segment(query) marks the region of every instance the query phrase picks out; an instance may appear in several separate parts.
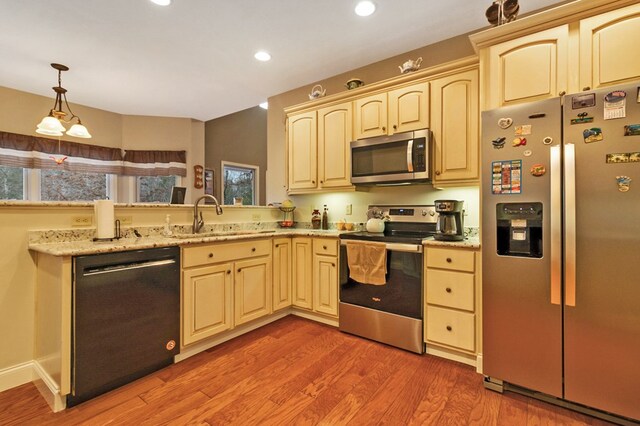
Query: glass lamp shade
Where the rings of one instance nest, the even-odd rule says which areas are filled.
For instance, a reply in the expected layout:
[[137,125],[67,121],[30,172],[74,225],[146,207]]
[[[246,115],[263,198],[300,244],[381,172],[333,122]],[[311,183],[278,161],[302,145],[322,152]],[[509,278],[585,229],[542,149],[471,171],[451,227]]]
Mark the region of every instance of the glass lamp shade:
[[80,138],[90,138],[92,137],[85,126],[81,124],[74,124],[66,133],[67,135]]
[[42,120],[37,126],[36,133],[42,134],[50,136],[61,136],[66,129],[62,125],[58,119],[52,116],[45,116]]

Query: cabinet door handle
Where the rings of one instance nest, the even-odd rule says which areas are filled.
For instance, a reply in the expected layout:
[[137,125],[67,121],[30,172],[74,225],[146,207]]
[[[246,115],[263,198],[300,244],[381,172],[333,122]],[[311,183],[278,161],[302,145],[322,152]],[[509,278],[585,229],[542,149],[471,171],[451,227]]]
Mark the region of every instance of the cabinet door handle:
[[323,180],[320,180],[321,185],[323,182]]
[[255,252],[256,250],[255,246],[254,248],[251,249],[252,252]]
[[588,86],[584,87],[582,87],[584,88],[581,90],[586,91],[590,90],[590,87]]
[[231,274],[231,270],[227,270],[226,274],[227,272],[227,274]]
[[559,91],[559,96],[564,96],[566,93],[566,91],[561,91],[560,93]]
[[213,253],[209,253],[208,256],[209,258],[213,258],[214,256],[214,254]]
[[336,266],[335,263],[332,263],[331,266],[334,267]]
[[397,125],[394,124],[393,127],[394,130],[397,130]]
[[446,262],[448,263],[452,263],[452,259],[450,258],[446,258]]
[[241,271],[240,267],[239,269],[238,267],[237,272],[240,273]]
[[447,287],[446,290],[447,293],[451,293],[452,291],[452,289]]
[[438,177],[441,173],[439,170],[436,170],[435,173]]
[[325,245],[322,246],[323,250],[327,250],[327,246]]
[[450,326],[446,326],[447,331],[452,331],[452,327]]
[[382,131],[386,131],[386,127],[384,125],[382,128]]

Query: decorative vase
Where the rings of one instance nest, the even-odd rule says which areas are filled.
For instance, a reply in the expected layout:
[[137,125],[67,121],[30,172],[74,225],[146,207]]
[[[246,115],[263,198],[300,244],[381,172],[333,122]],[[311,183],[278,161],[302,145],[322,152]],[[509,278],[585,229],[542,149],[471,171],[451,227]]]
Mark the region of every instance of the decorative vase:
[[366,230],[369,232],[376,233],[380,233],[384,232],[385,224],[383,220],[382,219],[370,218],[366,223]]

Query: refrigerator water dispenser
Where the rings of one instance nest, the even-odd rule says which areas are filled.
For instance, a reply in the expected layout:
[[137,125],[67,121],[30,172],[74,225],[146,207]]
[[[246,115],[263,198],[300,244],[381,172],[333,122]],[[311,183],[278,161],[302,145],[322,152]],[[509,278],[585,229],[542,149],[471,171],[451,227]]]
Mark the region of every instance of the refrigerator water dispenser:
[[497,255],[510,256],[542,258],[542,203],[497,203],[496,208],[497,236]]

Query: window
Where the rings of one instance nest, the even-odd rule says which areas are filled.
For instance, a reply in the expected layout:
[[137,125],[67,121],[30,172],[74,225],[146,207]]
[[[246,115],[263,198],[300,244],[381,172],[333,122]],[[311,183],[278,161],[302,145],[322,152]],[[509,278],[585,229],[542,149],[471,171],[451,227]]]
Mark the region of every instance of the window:
[[0,166],[0,199],[11,200],[23,200],[25,191],[24,176],[24,169],[20,167],[16,167]]
[[177,176],[139,176],[137,179],[138,194],[137,201],[150,203],[154,202],[159,203],[170,203],[171,197],[172,187],[177,185]]
[[230,205],[234,204],[234,198],[241,198],[244,205],[254,205],[258,204],[258,185],[259,167],[257,166],[233,163],[222,161],[222,182],[223,204]]
[[64,170],[59,170],[41,169],[40,190],[40,201],[90,201],[98,199],[104,199],[108,197],[107,173],[88,173],[72,172]]

